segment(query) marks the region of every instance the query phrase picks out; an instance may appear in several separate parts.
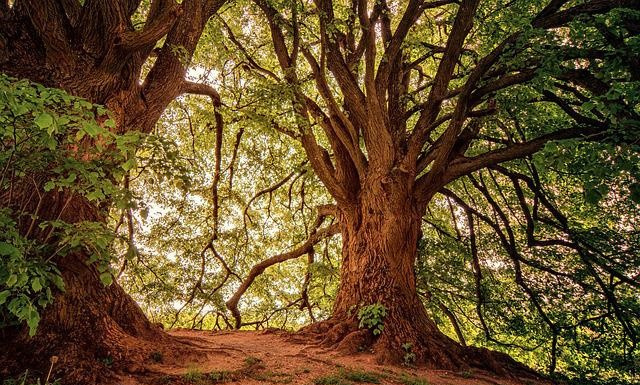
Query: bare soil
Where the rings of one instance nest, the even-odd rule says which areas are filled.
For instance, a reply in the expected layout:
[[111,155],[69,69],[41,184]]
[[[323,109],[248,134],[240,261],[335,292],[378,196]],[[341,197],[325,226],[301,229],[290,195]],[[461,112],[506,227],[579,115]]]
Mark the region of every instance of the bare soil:
[[263,384],[350,385],[370,383],[416,385],[534,385],[551,384],[541,380],[510,378],[499,378],[480,371],[455,372],[399,366],[377,365],[373,352],[362,352],[355,354],[343,354],[311,343],[298,335],[279,330],[255,331],[233,331],[217,332],[186,330],[173,330],[168,332],[173,342],[151,353],[146,360],[123,371],[116,380],[117,385],[204,385],[224,383],[243,385]]

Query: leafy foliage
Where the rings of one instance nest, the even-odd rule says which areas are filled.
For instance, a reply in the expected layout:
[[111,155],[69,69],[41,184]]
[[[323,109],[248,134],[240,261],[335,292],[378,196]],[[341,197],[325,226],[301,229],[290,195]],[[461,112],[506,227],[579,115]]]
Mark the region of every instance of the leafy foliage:
[[[113,281],[111,265],[113,240],[117,237],[97,215],[95,221],[68,222],[65,211],[73,200],[83,200],[97,206],[109,204],[122,209],[135,207],[133,196],[122,184],[127,174],[136,164],[135,151],[145,151],[153,155],[162,148],[156,140],[147,140],[136,134],[117,135],[111,132],[115,125],[105,108],[71,96],[62,91],[0,75],[0,159],[2,166],[0,178],[0,194],[3,204],[0,214],[0,320],[3,327],[26,321],[31,335],[35,333],[43,309],[52,302],[56,290],[64,290],[64,283],[55,263],[58,259],[80,251],[88,256],[87,264],[95,264],[103,284],[108,285]],[[175,171],[158,161],[164,157],[152,159],[170,173]]]
[[[46,195],[71,191],[103,207],[110,206],[115,234],[99,222],[69,223],[51,218],[32,220],[37,213],[14,205],[0,212],[2,261],[0,301],[5,324],[23,320],[35,328],[40,310],[62,286],[54,261],[79,249],[87,250],[109,284],[116,255],[119,279],[154,320],[176,327],[231,328],[225,302],[257,263],[303,242],[311,232],[316,207],[334,200],[318,178],[299,139],[302,134],[313,134],[329,164],[339,158],[328,124],[350,118],[348,97],[335,73],[327,69],[327,51],[363,58],[364,33],[351,2],[334,0],[331,21],[314,3],[279,1],[239,1],[224,7],[206,28],[192,61],[186,48],[172,44],[168,49],[186,67],[191,81],[220,88],[223,104],[215,107],[196,96],[181,96],[166,110],[155,131],[161,138],[110,134],[114,125],[103,108],[54,90],[4,79],[0,95],[2,138],[0,193],[7,194],[34,174],[40,175],[34,190]],[[416,275],[420,294],[440,328],[461,341],[505,351],[528,364],[587,380],[633,381],[637,377],[640,306],[638,302],[640,169],[638,107],[640,103],[638,9],[612,9],[603,13],[586,12],[555,28],[537,28],[534,19],[551,2],[540,0],[482,0],[455,65],[437,117],[446,123],[456,110],[457,97],[481,60],[508,39],[503,55],[476,83],[458,139],[471,134],[472,139],[456,149],[459,163],[574,127],[581,134],[546,143],[540,152],[465,175],[436,191],[425,213]],[[334,238],[312,247],[307,256],[270,267],[254,282],[240,306],[245,327],[296,327],[329,315],[338,284],[340,241]],[[398,141],[414,134],[419,112],[429,98],[450,32],[458,16],[461,2],[446,2],[419,15],[402,42],[398,63],[409,67],[391,83],[407,87],[399,98],[378,104],[395,104],[401,114],[379,126],[399,126]],[[373,92],[365,86],[365,72],[386,65],[388,41],[380,37],[367,50],[375,61],[349,63],[355,87],[364,88],[363,99]],[[375,3],[383,16],[376,21],[376,33],[397,28],[408,1]],[[358,309],[360,326],[382,334],[386,309],[378,303]],[[272,30],[282,28],[282,44],[292,46],[289,69],[274,55]],[[436,150],[449,124],[433,125],[422,148]],[[357,128],[352,152],[372,150]],[[561,3],[563,15],[590,2],[574,0]],[[52,249],[35,236],[35,231],[57,238]],[[314,107],[312,119],[305,120],[300,108],[303,101]],[[276,16],[269,25],[260,10],[271,6]],[[215,132],[216,112],[224,115],[224,131]],[[303,59],[317,55],[319,70]],[[412,346],[404,345],[405,360],[411,360]],[[317,70],[326,89],[318,91]],[[327,383],[342,383],[344,379],[330,376]],[[431,172],[427,163],[417,177]]]
[[[530,365],[549,370],[554,353],[558,371],[576,376],[614,376],[631,372],[638,353],[632,347],[629,331],[637,330],[637,288],[614,276],[634,277],[637,271],[637,192],[638,82],[631,64],[638,49],[638,37],[632,26],[638,11],[618,8],[605,14],[581,16],[563,27],[545,30],[531,26],[532,19],[549,1],[481,1],[473,28],[448,89],[459,90],[479,60],[514,32],[520,35],[496,64],[495,76],[500,79],[531,72],[529,82],[491,92],[478,104],[478,112],[495,102],[495,113],[472,120],[480,125],[479,134],[463,155],[471,157],[573,126],[587,126],[586,121],[575,122],[576,113],[607,122],[604,134],[549,142],[539,154],[503,165],[507,171],[526,175],[567,219],[567,229],[548,219],[553,215],[542,207],[540,192],[530,191],[520,179],[526,209],[538,218],[530,225],[511,178],[494,169],[471,175],[445,187],[474,209],[475,241],[482,278],[476,289],[470,231],[464,206],[444,194],[437,194],[425,214],[418,270],[419,290],[440,328],[457,339],[453,318],[467,343],[503,350]],[[299,80],[290,85],[273,52],[270,30],[254,1],[226,7],[207,28],[188,75],[196,82],[219,85],[224,103],[225,128],[223,136],[220,216],[226,221],[214,243],[218,254],[240,278],[246,275],[254,264],[304,239],[312,206],[332,201],[304,160],[303,150],[294,138],[299,117],[291,97],[300,90],[326,111],[328,107],[316,88],[311,67],[300,57],[294,70]],[[211,237],[213,203],[209,189],[215,161],[211,151],[217,138],[209,128],[213,119],[209,104],[192,96],[182,98],[166,112],[158,131],[177,142],[182,152],[193,158],[192,188],[188,193],[166,182],[146,183],[143,176],[133,186],[158,210],[146,219],[134,212],[136,239],[145,261],[131,266],[122,278],[153,319],[173,325],[225,328],[225,302],[240,279],[233,276],[215,291],[226,275],[218,260],[207,254],[202,290],[198,290],[203,248]],[[331,241],[313,262],[294,260],[269,268],[252,286],[240,306],[247,327],[282,326],[292,328],[329,314],[338,281],[339,241]],[[402,97],[408,112],[423,104],[440,61],[438,47],[443,47],[459,8],[456,3],[429,10],[409,32],[402,47],[408,63],[427,58],[417,66],[422,73],[410,78],[411,91]],[[269,1],[278,12],[287,44],[296,39],[292,26],[297,11],[301,48],[318,55],[319,17],[316,7],[298,2]],[[360,35],[348,2],[333,1],[334,20],[326,26],[331,36],[342,44],[351,33],[357,42]],[[600,252],[591,255],[597,278],[577,252],[552,244],[536,245],[528,235],[533,228],[534,240],[570,239],[582,245],[596,245]],[[310,316],[297,309],[308,271],[310,275],[308,298],[314,306]],[[326,81],[338,106],[346,101],[334,76],[327,70]],[[517,281],[511,245],[527,263],[520,261],[523,280],[533,295],[529,295]],[[310,125],[320,144],[329,149],[329,139],[318,124]],[[297,171],[301,173],[270,193],[251,198]],[[401,1],[388,11],[393,28],[406,3]],[[603,287],[610,286],[622,313],[617,317]],[[552,324],[558,326],[555,334],[531,299],[536,299]],[[484,195],[488,194],[506,216],[504,222]],[[586,83],[570,77],[587,73],[596,75]],[[445,102],[440,117],[453,113],[453,103]],[[433,128],[432,140],[444,132],[446,124]],[[487,334],[477,314],[478,305],[486,321]],[[565,9],[586,3],[573,1],[565,3]],[[375,49],[382,55],[385,45],[379,40]],[[482,79],[478,87],[490,85],[492,79]],[[552,92],[567,105],[554,103]],[[585,54],[598,56],[588,59],[575,59]],[[353,67],[364,73],[362,61]],[[616,48],[611,37],[625,45]],[[493,225],[497,222],[506,242]],[[407,119],[410,127],[417,117]],[[553,269],[559,276],[543,271]]]
[[379,303],[372,304],[363,306],[358,309],[357,317],[359,321],[359,327],[369,329],[375,336],[379,335],[383,332],[384,328],[384,320],[387,315],[387,310],[385,306]]

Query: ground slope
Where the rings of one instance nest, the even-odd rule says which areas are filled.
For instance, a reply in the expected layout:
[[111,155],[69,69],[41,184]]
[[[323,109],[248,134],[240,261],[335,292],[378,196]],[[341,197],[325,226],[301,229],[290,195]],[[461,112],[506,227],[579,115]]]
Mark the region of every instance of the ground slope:
[[514,378],[498,378],[479,372],[455,372],[419,369],[403,366],[378,366],[372,353],[364,352],[354,355],[346,355],[311,344],[297,336],[279,330],[214,332],[187,330],[175,330],[168,333],[174,337],[176,346],[151,353],[148,359],[122,373],[115,382],[124,385],[164,385],[168,384],[183,385],[203,385],[226,383],[242,385],[259,384],[286,384],[351,385],[361,383],[399,384],[410,385],[522,385],[543,384],[545,382]]

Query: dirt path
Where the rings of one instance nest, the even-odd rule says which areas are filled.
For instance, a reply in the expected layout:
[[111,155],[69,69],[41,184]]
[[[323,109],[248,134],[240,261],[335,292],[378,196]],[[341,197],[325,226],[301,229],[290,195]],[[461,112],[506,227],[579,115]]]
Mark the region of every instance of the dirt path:
[[175,330],[168,333],[180,341],[181,349],[154,354],[139,368],[135,370],[136,374],[124,375],[120,378],[122,385],[205,385],[223,383],[243,385],[264,384],[349,385],[370,383],[412,385],[528,385],[539,383],[528,380],[506,379],[495,378],[479,372],[453,372],[378,365],[374,362],[372,354],[364,353],[348,356],[313,345],[305,344],[286,332],[280,331],[255,332],[251,331],[216,332],[185,330]]

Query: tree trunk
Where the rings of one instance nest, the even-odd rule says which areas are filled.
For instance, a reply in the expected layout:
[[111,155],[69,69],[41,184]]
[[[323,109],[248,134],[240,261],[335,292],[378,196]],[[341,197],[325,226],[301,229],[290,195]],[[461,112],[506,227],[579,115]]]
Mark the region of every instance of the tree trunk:
[[[65,283],[65,291],[57,295],[54,302],[45,309],[35,336],[29,337],[25,327],[6,328],[1,331],[3,343],[0,352],[0,377],[14,376],[27,370],[36,375],[46,374],[49,369],[51,356],[58,356],[58,361],[54,366],[54,378],[63,378],[66,384],[96,384],[111,383],[114,379],[113,372],[134,372],[141,368],[140,362],[148,358],[150,352],[159,349],[157,342],[166,340],[162,332],[151,324],[133,299],[127,295],[117,282],[104,287],[94,264],[87,264],[89,256],[78,253],[58,258],[55,261]],[[64,192],[49,192],[44,197],[45,204],[39,212],[40,219],[45,220],[58,218],[68,223],[102,220],[101,210],[81,197],[70,197]],[[31,236],[42,241],[47,239],[46,231],[35,230]],[[19,223],[22,234],[26,232],[30,220]],[[14,191],[15,196],[25,196],[31,190],[21,189],[19,185],[17,190],[24,190],[25,194]],[[35,211],[36,202],[31,202],[26,210]]]
[[[151,1],[143,28],[136,28],[132,18],[141,1],[100,1],[68,2],[19,0],[0,6],[0,70],[14,77],[27,79],[64,90],[71,94],[108,107],[115,117],[117,134],[131,131],[150,132],[169,103],[182,93],[204,94],[215,100],[218,96],[215,90],[185,81],[186,70],[207,21],[223,4],[225,0],[161,1]],[[161,343],[171,338],[152,326],[135,302],[117,283],[104,287],[94,266],[86,264],[87,255],[70,255],[55,261],[63,275],[66,291],[57,295],[53,304],[46,308],[35,336],[30,339],[24,329],[0,329],[0,377],[17,374],[26,369],[47,373],[51,355],[60,357],[53,370],[53,378],[62,378],[66,384],[111,384],[114,371],[137,371],[150,352],[163,349]],[[58,218],[71,223],[87,220],[101,220],[105,210],[79,198],[67,199],[64,193],[51,193],[46,196],[38,217],[43,220]],[[177,345],[165,345],[165,357],[172,355]],[[155,57],[148,72],[142,70],[152,53]],[[0,196],[3,207],[12,204]],[[160,49],[154,49],[160,40],[165,40]],[[32,187],[23,186],[26,193],[32,192]],[[175,47],[180,47],[180,54],[175,53]]]
[[[415,265],[418,241],[421,235],[421,211],[411,194],[411,185],[408,178],[400,173],[396,176],[384,178],[370,178],[364,184],[356,205],[340,208],[339,218],[343,237],[341,280],[332,315],[329,320],[309,326],[305,331],[320,335],[323,343],[348,353],[371,349],[380,363],[422,364],[432,368],[455,370],[474,368],[487,370],[504,375],[506,368],[516,369],[520,373],[529,372],[526,368],[505,355],[482,349],[462,346],[441,332],[428,315],[416,292]],[[383,331],[378,335],[359,325],[358,312],[362,307],[375,304],[384,305],[387,314],[383,319]]]

